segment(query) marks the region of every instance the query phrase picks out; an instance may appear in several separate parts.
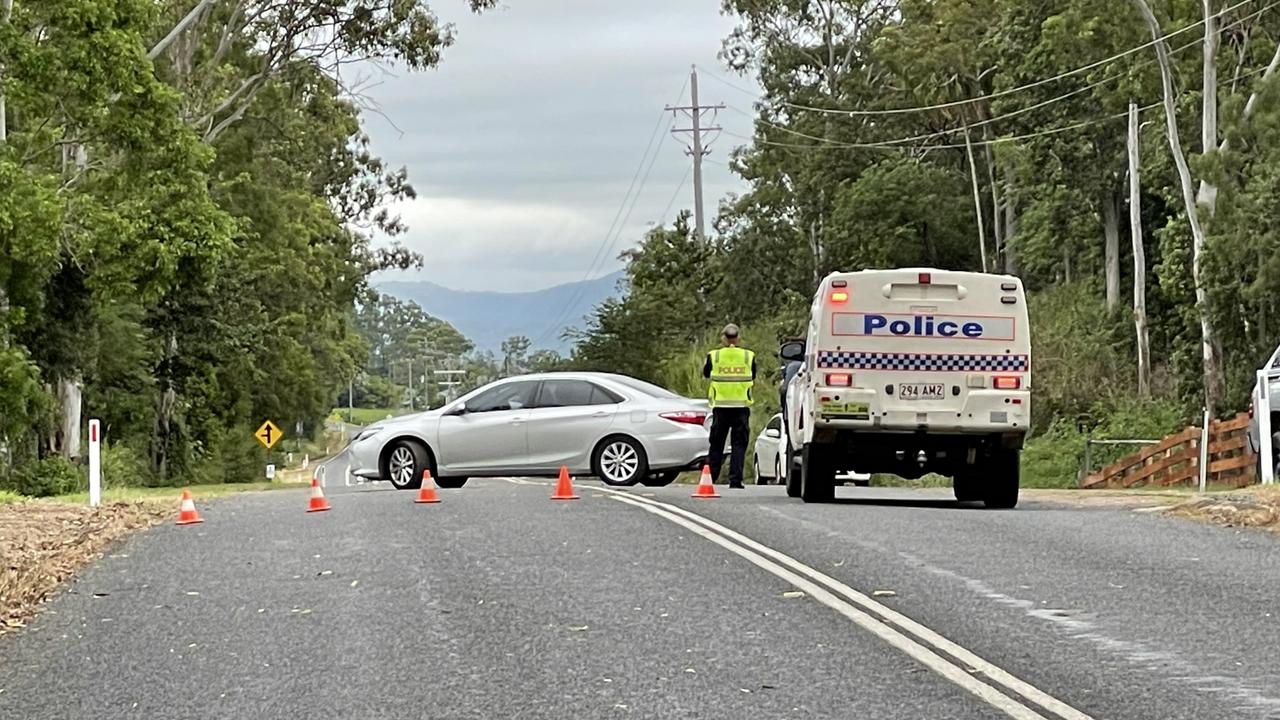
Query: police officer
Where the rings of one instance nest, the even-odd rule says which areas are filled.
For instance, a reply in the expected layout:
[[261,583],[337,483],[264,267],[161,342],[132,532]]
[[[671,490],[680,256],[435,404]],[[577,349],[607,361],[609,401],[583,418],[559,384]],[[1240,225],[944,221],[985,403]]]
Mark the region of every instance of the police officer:
[[750,408],[753,403],[752,388],[756,373],[755,357],[753,352],[739,346],[739,327],[729,323],[722,331],[722,347],[708,353],[703,369],[703,376],[710,380],[708,395],[713,412],[710,440],[709,466],[713,479],[718,479],[723,460],[725,437],[731,438],[731,453],[729,473],[729,487],[743,488],[743,468],[746,448],[749,443],[749,428]]

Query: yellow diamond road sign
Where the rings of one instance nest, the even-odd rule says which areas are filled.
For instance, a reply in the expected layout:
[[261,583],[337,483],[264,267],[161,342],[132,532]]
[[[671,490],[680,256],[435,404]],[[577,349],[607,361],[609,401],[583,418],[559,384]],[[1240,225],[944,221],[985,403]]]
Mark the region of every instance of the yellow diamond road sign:
[[270,449],[283,437],[283,433],[272,421],[268,420],[255,432],[255,437],[265,448]]

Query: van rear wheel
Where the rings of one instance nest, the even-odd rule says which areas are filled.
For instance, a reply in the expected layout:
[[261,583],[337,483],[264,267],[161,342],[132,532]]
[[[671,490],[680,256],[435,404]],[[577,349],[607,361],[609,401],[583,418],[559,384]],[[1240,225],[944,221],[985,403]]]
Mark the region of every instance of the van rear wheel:
[[802,471],[800,481],[800,496],[805,503],[824,503],[834,500],[835,476],[835,468],[829,457],[829,453],[824,448],[807,445],[802,449]]
[[981,481],[981,475],[972,468],[969,468],[956,474],[953,478],[953,490],[955,498],[958,502],[971,502],[984,500]]
[[988,479],[982,490],[982,498],[986,508],[997,509],[1012,509],[1017,505],[1020,481],[1020,463],[1019,450],[1001,450],[995,452],[987,466]]

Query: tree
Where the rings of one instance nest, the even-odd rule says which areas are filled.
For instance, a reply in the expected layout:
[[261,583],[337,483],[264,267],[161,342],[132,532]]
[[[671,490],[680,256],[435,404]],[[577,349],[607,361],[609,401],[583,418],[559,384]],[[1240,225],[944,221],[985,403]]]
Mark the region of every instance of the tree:
[[500,345],[503,356],[503,374],[507,376],[521,374],[527,370],[527,355],[531,345],[530,339],[525,336],[511,336]]

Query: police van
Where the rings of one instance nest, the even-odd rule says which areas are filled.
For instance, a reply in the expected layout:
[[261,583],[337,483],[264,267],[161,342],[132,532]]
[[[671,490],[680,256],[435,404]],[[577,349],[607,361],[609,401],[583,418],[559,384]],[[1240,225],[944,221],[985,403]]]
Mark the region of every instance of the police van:
[[786,388],[786,482],[788,494],[812,503],[832,500],[837,472],[890,473],[914,480],[930,472],[952,477],[957,500],[982,501],[989,507],[1008,508],[1016,506],[1019,484],[1019,454],[1030,426],[1031,357],[1028,317],[1022,283],[1012,276],[919,268],[833,273],[822,281],[812,304],[807,339],[782,345],[782,359],[803,364]]

